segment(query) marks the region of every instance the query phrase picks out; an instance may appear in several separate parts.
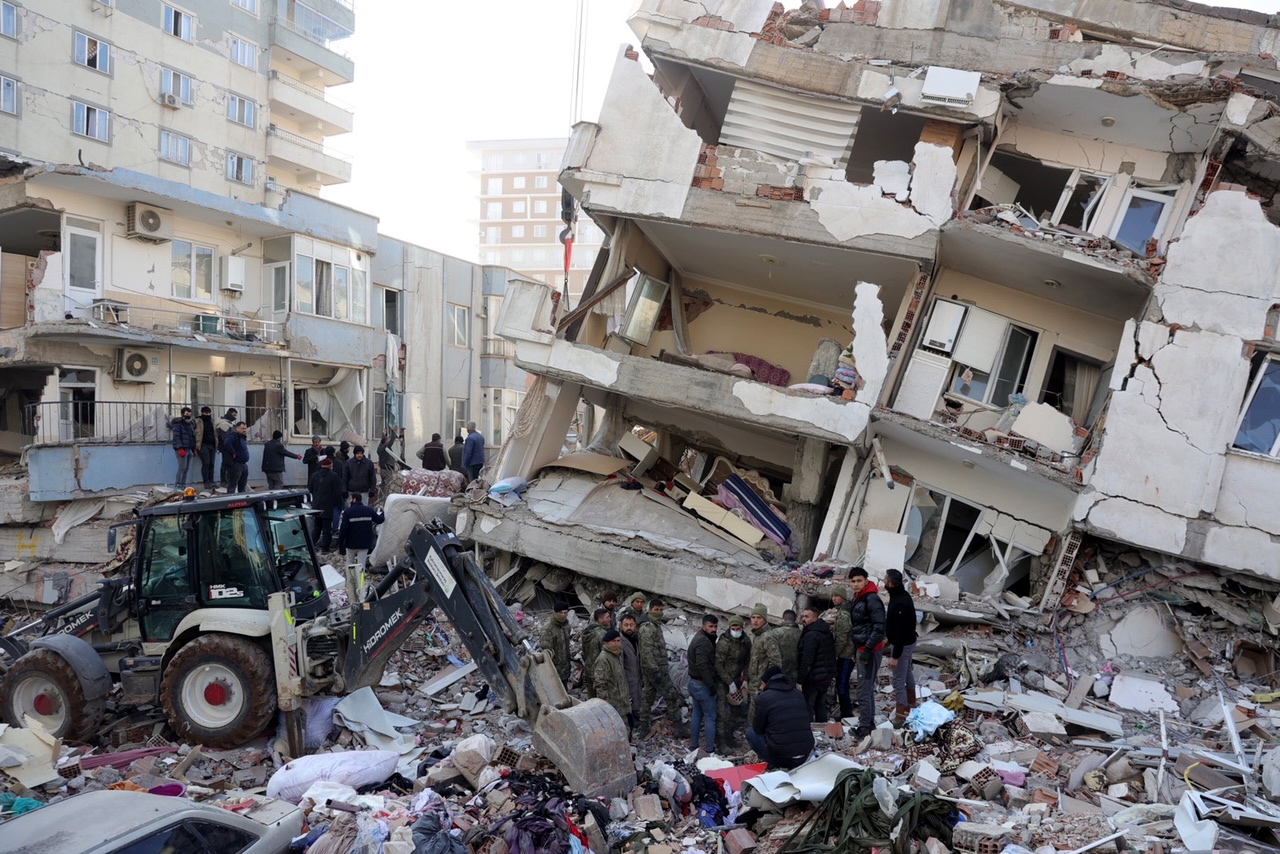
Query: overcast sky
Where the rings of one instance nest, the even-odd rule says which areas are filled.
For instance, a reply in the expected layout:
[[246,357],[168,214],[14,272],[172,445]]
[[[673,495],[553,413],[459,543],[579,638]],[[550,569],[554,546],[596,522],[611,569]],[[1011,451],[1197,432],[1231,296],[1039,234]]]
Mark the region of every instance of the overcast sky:
[[[356,82],[333,92],[355,110],[355,133],[331,139],[330,146],[354,159],[352,183],[326,191],[326,197],[381,217],[381,232],[471,261],[478,257],[478,163],[465,147],[469,140],[568,136],[571,124],[571,87],[574,62],[575,0],[483,0],[468,3],[412,2],[408,0],[358,0],[356,35],[343,46],[355,59]],[[596,118],[617,51],[622,44],[639,44],[624,21],[638,0],[587,0],[586,66],[582,119]],[[1200,1],[1208,5],[1251,9],[1272,13],[1280,11],[1280,0]]]

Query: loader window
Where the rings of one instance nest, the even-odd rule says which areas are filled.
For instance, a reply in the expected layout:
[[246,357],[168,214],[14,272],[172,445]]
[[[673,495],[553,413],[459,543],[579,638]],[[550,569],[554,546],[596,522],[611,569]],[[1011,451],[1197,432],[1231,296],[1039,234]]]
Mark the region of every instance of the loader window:
[[198,535],[199,598],[203,607],[240,607],[266,609],[268,595],[279,588],[273,582],[266,541],[256,516],[249,508],[206,513],[195,517]]
[[279,510],[266,514],[270,544],[273,548],[276,569],[282,580],[284,588],[294,592],[296,602],[301,603],[321,595],[324,589],[319,574],[307,532],[308,514],[297,510]]
[[142,620],[144,637],[150,640],[163,640],[171,638],[174,630],[184,615],[193,609],[189,568],[189,542],[186,530],[179,516],[165,516],[152,518],[145,529],[139,551],[140,575],[140,587],[143,599]]

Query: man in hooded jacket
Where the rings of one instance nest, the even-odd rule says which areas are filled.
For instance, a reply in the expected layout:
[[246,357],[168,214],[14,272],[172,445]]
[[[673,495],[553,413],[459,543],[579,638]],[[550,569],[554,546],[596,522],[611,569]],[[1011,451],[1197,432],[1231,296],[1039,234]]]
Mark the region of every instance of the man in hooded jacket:
[[801,689],[811,711],[813,722],[824,723],[828,720],[826,698],[829,685],[835,675],[836,665],[835,647],[833,634],[827,623],[821,618],[817,609],[811,606],[804,609],[801,616],[804,627],[801,633],[798,668]]
[[779,667],[772,666],[765,671],[760,685],[751,726],[746,730],[746,738],[761,760],[773,767],[789,770],[803,763],[814,749],[815,742],[810,722],[809,706],[801,693]]
[[850,609],[852,627],[851,636],[855,647],[858,676],[858,697],[860,721],[855,733],[858,737],[866,736],[875,726],[875,687],[882,651],[885,645],[885,607],[875,583],[869,579],[865,568],[858,567],[851,570],[849,583],[854,596]]

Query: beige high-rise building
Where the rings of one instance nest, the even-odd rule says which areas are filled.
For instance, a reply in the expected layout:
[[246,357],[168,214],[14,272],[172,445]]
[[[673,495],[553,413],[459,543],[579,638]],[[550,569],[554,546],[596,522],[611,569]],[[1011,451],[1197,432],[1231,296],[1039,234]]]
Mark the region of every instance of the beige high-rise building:
[[[557,179],[568,138],[535,138],[469,142],[467,147],[480,158],[479,237],[481,263],[507,267],[562,289],[564,281],[564,247],[558,238],[565,225],[560,217],[561,188]],[[569,274],[570,304],[576,306],[603,240],[603,232],[584,214],[579,214]]]

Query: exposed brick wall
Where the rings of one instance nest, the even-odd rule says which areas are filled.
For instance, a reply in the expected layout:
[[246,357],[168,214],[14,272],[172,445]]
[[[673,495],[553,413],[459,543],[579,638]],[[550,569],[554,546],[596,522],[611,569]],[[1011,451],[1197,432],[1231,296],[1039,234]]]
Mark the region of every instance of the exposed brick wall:
[[715,145],[703,143],[699,156],[693,179],[691,183],[693,187],[702,189],[723,190],[724,186],[722,171],[718,166],[717,149]]
[[702,15],[692,21],[692,25],[713,29],[729,31],[733,29],[733,23],[718,16],[712,15]]
[[805,200],[803,187],[782,187],[762,184],[757,187],[756,196],[773,200],[794,201],[803,201]]
[[881,4],[880,0],[860,0],[850,6],[842,2],[833,8],[822,11],[821,16],[824,20],[834,23],[855,23],[867,25],[877,25]]

